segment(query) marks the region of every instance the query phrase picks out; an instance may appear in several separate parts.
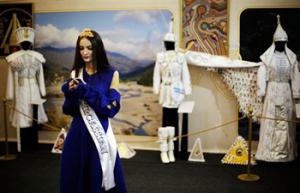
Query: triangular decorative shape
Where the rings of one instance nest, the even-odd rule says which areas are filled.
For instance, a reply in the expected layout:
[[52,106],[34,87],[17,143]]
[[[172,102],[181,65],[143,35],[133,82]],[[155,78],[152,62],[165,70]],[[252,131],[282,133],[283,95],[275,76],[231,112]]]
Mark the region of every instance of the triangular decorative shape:
[[54,143],[53,147],[51,151],[53,153],[62,153],[63,148],[65,139],[67,134],[67,133],[64,128],[62,128],[57,137]]
[[[225,155],[222,159],[221,162],[223,163],[230,164],[247,165],[248,163],[248,144],[244,138],[240,136],[238,136]],[[252,153],[251,160],[251,165],[255,165],[256,163],[256,162]]]
[[192,161],[201,162],[205,162],[205,160],[203,154],[202,146],[200,138],[197,138],[193,146],[193,148],[189,156],[189,159],[187,160]]
[[127,143],[123,142],[119,143],[118,144],[118,151],[120,158],[130,159],[131,158],[134,156],[135,156],[136,153],[134,149],[130,147]]

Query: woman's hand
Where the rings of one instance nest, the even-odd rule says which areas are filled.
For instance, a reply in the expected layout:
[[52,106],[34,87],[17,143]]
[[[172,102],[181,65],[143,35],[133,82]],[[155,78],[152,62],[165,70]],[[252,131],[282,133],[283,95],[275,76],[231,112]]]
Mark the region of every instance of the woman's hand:
[[73,89],[77,88],[77,87],[79,83],[79,81],[75,79],[73,79],[70,81],[68,87],[69,85],[69,90],[73,90]]

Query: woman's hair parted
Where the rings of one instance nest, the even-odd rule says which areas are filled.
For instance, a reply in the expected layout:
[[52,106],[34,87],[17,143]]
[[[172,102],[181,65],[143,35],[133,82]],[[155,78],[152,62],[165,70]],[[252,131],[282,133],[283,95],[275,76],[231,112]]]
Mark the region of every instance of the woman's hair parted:
[[97,69],[97,72],[100,72],[110,67],[110,65],[107,57],[105,48],[102,40],[99,34],[96,32],[90,29],[84,29],[80,34],[77,39],[76,45],[75,54],[74,64],[72,70],[75,70],[76,77],[78,76],[79,70],[79,69],[84,67],[85,63],[81,56],[80,51],[80,40],[84,38],[88,39],[91,42],[92,46],[93,56],[93,60],[92,62],[95,69]]

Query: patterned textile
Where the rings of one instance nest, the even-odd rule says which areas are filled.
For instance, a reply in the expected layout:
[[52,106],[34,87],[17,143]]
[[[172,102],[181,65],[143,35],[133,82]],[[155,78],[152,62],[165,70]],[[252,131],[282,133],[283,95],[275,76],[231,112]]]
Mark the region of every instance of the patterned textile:
[[246,115],[249,115],[249,109],[250,107],[253,112],[253,116],[254,120],[258,120],[256,116],[261,115],[262,109],[262,99],[259,97],[257,97],[257,80],[256,82],[257,76],[257,68],[239,68],[237,69],[226,69],[222,71],[222,78],[229,88],[234,94],[237,98],[239,105],[240,112],[241,112]]

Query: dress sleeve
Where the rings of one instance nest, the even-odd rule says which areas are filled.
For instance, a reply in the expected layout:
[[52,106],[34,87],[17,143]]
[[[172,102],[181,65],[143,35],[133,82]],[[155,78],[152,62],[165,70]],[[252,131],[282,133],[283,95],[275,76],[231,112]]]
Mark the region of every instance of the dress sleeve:
[[159,92],[161,80],[160,69],[161,62],[163,61],[163,55],[160,53],[158,53],[156,59],[154,70],[153,77],[153,92],[156,94],[160,93]]
[[300,74],[298,66],[298,63],[295,63],[292,70],[291,80],[292,86],[292,90],[293,98],[300,98]]
[[267,76],[267,71],[266,67],[262,62],[261,65],[259,67],[257,74],[257,85],[258,87],[257,96],[261,97],[265,96],[266,92],[265,94],[266,88],[266,83],[268,79]]
[[190,75],[186,59],[185,58],[183,54],[180,58],[182,65],[182,79],[185,91],[186,96],[187,95],[190,95],[192,92],[191,84]]
[[79,94],[77,89],[73,91],[70,91],[68,87],[70,80],[63,84],[63,85],[61,89],[64,94],[65,98],[62,108],[64,114],[73,116],[77,114],[78,114],[79,110],[79,104],[80,94]]
[[41,96],[45,97],[43,96],[46,96],[46,92],[45,83],[44,77],[43,66],[41,62],[39,65],[40,67],[37,73],[37,78],[38,82],[41,95]]
[[84,100],[88,103],[90,107],[94,109],[95,112],[99,115],[107,116],[111,118],[113,117],[119,112],[120,108],[120,104],[121,96],[119,92],[115,89],[110,88],[106,94],[101,93],[96,90],[90,86],[89,85],[85,85],[85,89]]
[[12,70],[10,65],[8,65],[8,71],[7,80],[6,95],[6,99],[13,99],[14,97],[14,74]]

